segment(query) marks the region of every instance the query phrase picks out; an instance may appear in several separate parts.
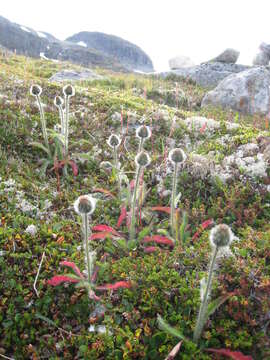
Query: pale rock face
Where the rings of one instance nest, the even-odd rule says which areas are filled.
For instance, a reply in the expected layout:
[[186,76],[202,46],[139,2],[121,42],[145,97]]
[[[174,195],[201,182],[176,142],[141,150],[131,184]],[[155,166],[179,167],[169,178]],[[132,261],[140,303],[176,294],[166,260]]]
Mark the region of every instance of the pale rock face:
[[270,73],[266,68],[260,67],[255,67],[245,71],[235,74],[229,76],[219,83],[219,84],[216,88],[205,95],[202,102],[202,107],[205,107],[209,105],[221,107],[225,109],[232,109],[244,113],[250,114],[252,115],[257,113],[263,115],[268,114],[270,106],[270,92],[269,88],[270,84]]
[[178,56],[169,60],[169,66],[171,70],[185,68],[195,66],[195,64],[189,57],[185,56]]

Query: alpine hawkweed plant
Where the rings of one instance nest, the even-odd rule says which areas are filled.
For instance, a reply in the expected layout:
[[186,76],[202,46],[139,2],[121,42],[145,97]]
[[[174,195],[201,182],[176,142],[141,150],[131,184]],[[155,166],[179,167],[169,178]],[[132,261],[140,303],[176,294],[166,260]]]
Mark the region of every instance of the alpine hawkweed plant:
[[149,127],[145,125],[142,125],[138,127],[136,131],[136,137],[139,138],[139,144],[138,153],[142,151],[145,140],[149,139],[151,136],[151,131]]
[[42,130],[43,137],[45,144],[46,147],[48,151],[48,154],[50,154],[50,150],[49,146],[47,129],[45,116],[44,113],[43,106],[41,102],[41,98],[42,88],[38,85],[32,85],[30,89],[30,94],[36,98],[39,109],[40,114],[40,118]]
[[151,161],[150,157],[147,152],[142,151],[136,155],[135,160],[136,168],[135,183],[131,205],[130,226],[130,232],[129,236],[130,240],[135,240],[135,233],[136,213],[136,205],[138,189],[140,176],[143,169],[149,165]]
[[[169,159],[173,165],[174,169],[173,174],[172,188],[171,195],[171,211],[170,218],[171,222],[172,236],[176,237],[176,212],[177,204],[181,196],[181,192],[177,195],[176,196],[177,190],[177,176],[178,170],[180,165],[183,164],[186,159],[186,155],[183,150],[179,148],[174,148],[176,149],[172,149],[169,153]],[[178,240],[177,238],[176,241]]]
[[89,231],[90,233],[89,224],[89,218],[93,213],[95,209],[96,205],[96,200],[90,195],[85,195],[79,197],[74,204],[74,209],[76,213],[80,215],[82,219],[83,246],[85,253],[85,257],[87,276],[88,281],[91,287],[91,280],[93,272],[94,257],[96,257],[92,251],[90,253],[89,242]]
[[[208,272],[207,279],[203,278],[200,283],[200,291],[201,303],[198,316],[196,321],[196,325],[193,334],[193,342],[198,343],[202,333],[204,326],[208,319],[216,310],[220,306],[234,293],[230,293],[213,300],[210,303],[210,298],[212,287],[212,283],[218,256],[228,250],[234,238],[234,235],[231,230],[230,227],[225,224],[221,224],[216,226],[211,230],[209,238],[212,249],[211,259]],[[158,322],[161,329],[176,337],[185,341],[189,339],[184,336],[179,330],[172,327],[158,314]]]
[[116,172],[116,175],[118,184],[119,196],[121,193],[121,186],[120,169],[120,165],[118,157],[118,149],[121,143],[121,139],[117,136],[118,135],[112,134],[107,141],[108,145],[112,148],[113,152],[114,164],[114,168]]
[[[221,250],[228,249],[234,237],[230,227],[225,224],[221,224],[216,226],[211,230],[210,235],[210,243],[212,248],[212,252],[210,264],[208,272],[207,281],[204,277],[201,282],[201,304],[195,328],[193,337],[193,341],[197,343],[201,336],[202,331],[205,324],[209,316],[209,310],[208,306],[212,287],[212,283],[215,267],[216,262],[218,254]],[[219,302],[216,303],[219,304]]]
[[75,90],[73,86],[69,84],[63,87],[64,100],[65,104],[65,108],[64,129],[64,156],[67,157],[68,155],[68,144],[69,124],[69,112],[70,98],[75,95]]

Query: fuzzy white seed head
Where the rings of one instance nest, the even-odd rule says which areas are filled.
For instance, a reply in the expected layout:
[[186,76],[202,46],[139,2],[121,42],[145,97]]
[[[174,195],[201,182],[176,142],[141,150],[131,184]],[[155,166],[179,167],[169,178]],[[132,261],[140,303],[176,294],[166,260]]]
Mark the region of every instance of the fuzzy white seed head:
[[55,96],[54,101],[54,105],[57,107],[59,107],[63,105],[64,104],[64,100],[59,96]]
[[36,97],[41,95],[42,91],[42,89],[39,85],[35,84],[36,85],[32,85],[30,89],[30,93],[31,95]]
[[75,95],[75,89],[72,85],[68,84],[67,86],[66,84],[63,88],[63,93],[65,97],[71,97]]
[[136,132],[136,136],[141,139],[145,140],[150,138],[151,136],[151,131],[149,127],[145,125],[141,125],[141,126],[137,128]]
[[117,135],[113,134],[112,134],[107,141],[107,143],[112,149],[117,148],[120,146],[121,140]]
[[178,163],[178,164],[183,163],[186,159],[186,155],[183,150],[179,148],[174,148],[176,149],[172,149],[169,153],[169,159],[173,164]]
[[216,247],[220,248],[229,247],[232,241],[233,241],[234,235],[231,230],[229,226],[225,224],[221,224],[216,226],[211,230],[209,239],[212,247]]
[[142,151],[141,153],[140,151],[140,153],[136,155],[135,159],[135,163],[137,167],[146,167],[150,164],[151,160],[151,159],[147,152]]
[[96,206],[96,202],[97,200],[90,195],[84,195],[82,196],[81,196],[75,201],[74,206],[74,210],[80,215],[88,214],[91,215],[94,211]]

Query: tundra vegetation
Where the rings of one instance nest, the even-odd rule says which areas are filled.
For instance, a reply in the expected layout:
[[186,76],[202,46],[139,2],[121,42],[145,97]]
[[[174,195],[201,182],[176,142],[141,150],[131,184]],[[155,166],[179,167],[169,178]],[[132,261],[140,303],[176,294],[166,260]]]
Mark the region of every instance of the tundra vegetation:
[[215,108],[199,109],[204,90],[189,81],[173,77],[164,80],[136,74],[117,74],[97,69],[106,79],[62,85],[49,82],[49,77],[63,67],[68,69],[72,65],[11,55],[0,55],[0,262],[1,268],[0,297],[0,356],[17,359],[193,359],[204,360],[225,357],[235,359],[270,359],[270,347],[270,136],[268,118],[257,116],[251,117]]

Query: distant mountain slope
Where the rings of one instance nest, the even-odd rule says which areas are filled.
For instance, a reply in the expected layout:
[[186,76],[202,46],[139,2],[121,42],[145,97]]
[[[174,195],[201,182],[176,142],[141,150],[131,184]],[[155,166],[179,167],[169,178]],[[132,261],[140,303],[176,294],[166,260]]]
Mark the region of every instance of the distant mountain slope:
[[138,70],[146,72],[150,72],[154,70],[152,61],[146,53],[140,48],[134,44],[127,41],[119,37],[98,32],[80,32],[68,38],[66,40],[75,43],[83,47],[91,48],[101,52],[108,56],[112,57],[130,70]]
[[121,64],[111,57],[97,50],[84,47],[70,42],[64,41],[64,42],[57,39],[52,35],[45,32],[36,31],[30,28],[12,22],[1,16],[0,17],[0,45],[12,51],[16,50],[17,54],[21,54],[27,56],[39,58],[40,56],[44,58],[54,59],[73,62],[84,66],[95,67],[101,67],[117,71],[122,71],[126,70]]

